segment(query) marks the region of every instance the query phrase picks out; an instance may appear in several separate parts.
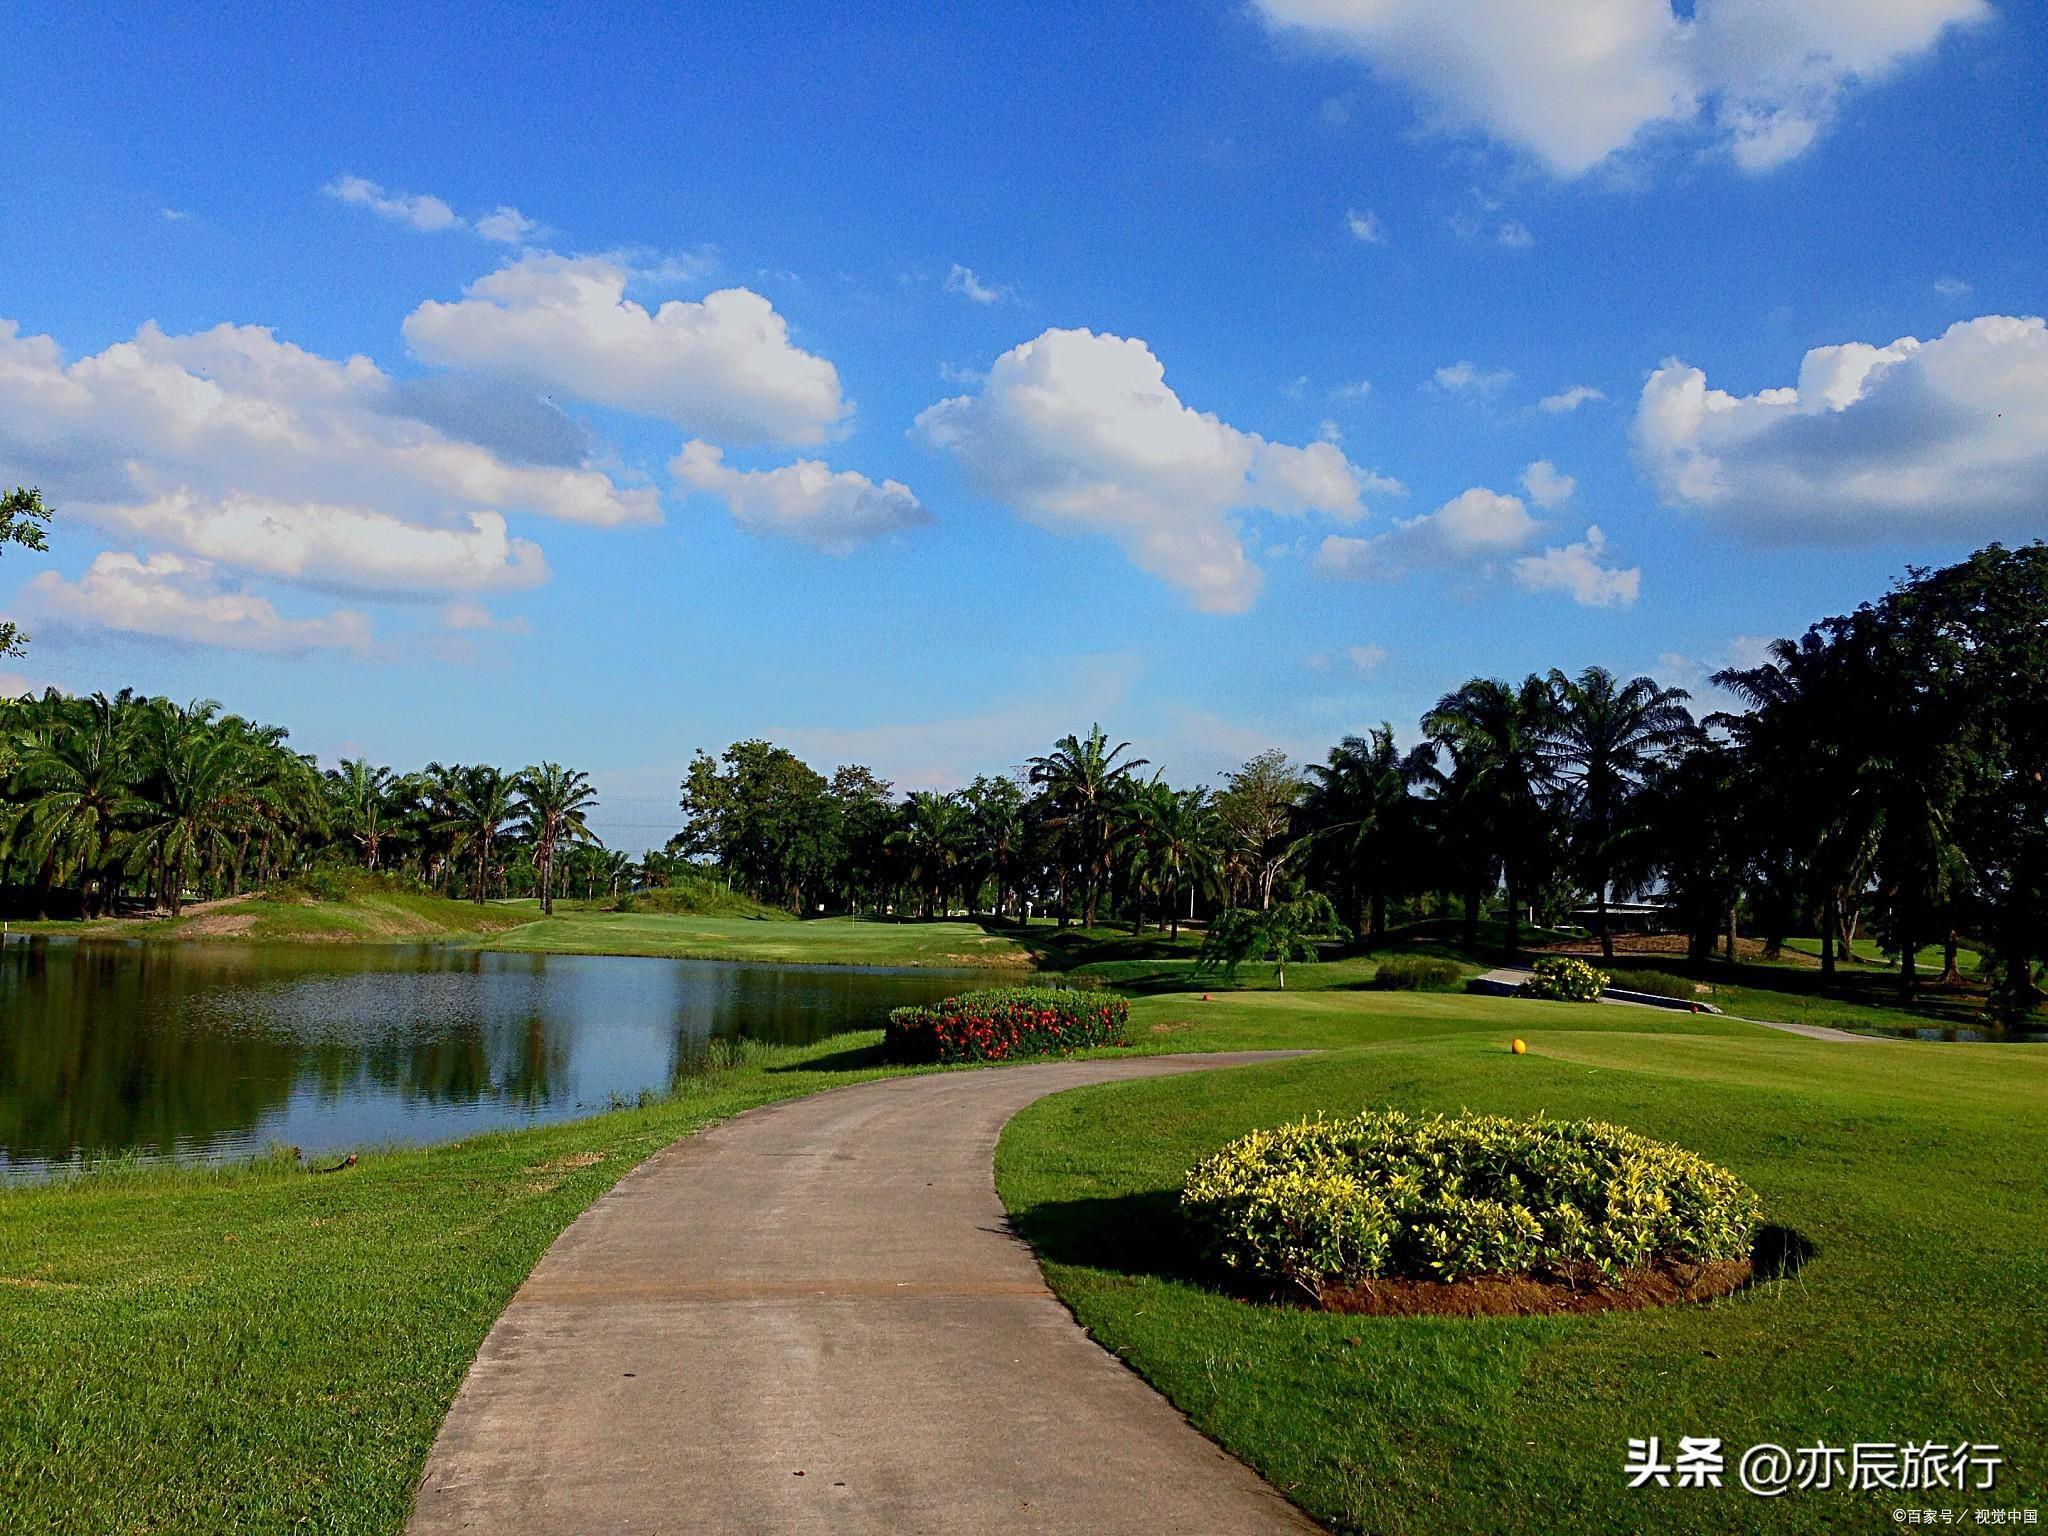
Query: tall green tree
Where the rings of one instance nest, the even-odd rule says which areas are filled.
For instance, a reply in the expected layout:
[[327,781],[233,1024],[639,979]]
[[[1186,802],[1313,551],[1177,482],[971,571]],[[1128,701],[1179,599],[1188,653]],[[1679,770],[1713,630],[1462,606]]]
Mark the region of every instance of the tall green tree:
[[553,914],[557,853],[564,845],[602,845],[587,823],[588,814],[598,806],[597,792],[585,773],[548,762],[524,768],[515,779],[516,807],[523,835],[530,841],[543,914]]
[[[12,491],[0,496],[0,551],[9,543],[35,551],[47,550],[46,528],[50,515],[38,488],[17,487]],[[0,657],[18,656],[25,649],[28,637],[12,622],[0,622]]]
[[1050,752],[1029,761],[1029,781],[1043,791],[1047,823],[1058,831],[1067,851],[1067,862],[1082,891],[1084,925],[1093,927],[1097,920],[1100,902],[1114,869],[1117,846],[1131,807],[1135,770],[1148,765],[1148,760],[1129,756],[1130,742],[1110,743],[1106,731],[1097,722],[1085,738],[1071,734],[1059,740]]
[[1566,791],[1573,863],[1594,894],[1597,933],[1604,958],[1612,960],[1614,948],[1608,915],[1610,894],[1620,873],[1644,866],[1640,821],[1630,813],[1648,772],[1694,739],[1697,731],[1683,690],[1663,687],[1644,675],[1622,682],[1604,668],[1593,665],[1574,678],[1554,669],[1548,679],[1553,698],[1554,767]]
[[1411,869],[1417,855],[1418,803],[1411,787],[1422,775],[1426,759],[1399,752],[1391,724],[1383,723],[1366,737],[1348,736],[1329,752],[1326,762],[1308,767],[1309,783],[1302,804],[1304,822],[1314,839],[1318,864],[1331,886],[1350,895],[1353,929],[1377,937],[1386,932],[1388,900],[1412,880]]

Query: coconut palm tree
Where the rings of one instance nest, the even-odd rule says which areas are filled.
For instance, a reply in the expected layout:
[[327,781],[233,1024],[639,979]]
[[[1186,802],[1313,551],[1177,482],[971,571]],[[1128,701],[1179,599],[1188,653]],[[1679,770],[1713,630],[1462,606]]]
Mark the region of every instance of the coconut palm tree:
[[143,782],[140,822],[127,846],[128,868],[154,870],[158,891],[174,918],[182,913],[185,886],[226,864],[232,856],[232,833],[242,788],[246,747],[233,733],[217,728],[218,704],[208,699],[183,707],[157,700],[148,712],[145,733],[148,769]]
[[1403,755],[1397,747],[1391,725],[1384,722],[1365,737],[1347,736],[1329,752],[1326,763],[1309,767],[1310,783],[1301,809],[1322,854],[1338,867],[1340,881],[1356,894],[1353,929],[1377,938],[1385,931],[1388,899],[1400,883],[1415,841],[1417,804],[1411,788],[1425,774],[1427,748]]
[[1186,893],[1191,913],[1194,897],[1203,887],[1213,888],[1219,877],[1221,865],[1217,823],[1211,795],[1204,786],[1181,792],[1157,780],[1146,786],[1139,801],[1140,828],[1136,854],[1141,891],[1149,886],[1157,895],[1171,935],[1177,938],[1181,915],[1181,896]]
[[[1452,771],[1446,780],[1453,816],[1467,836],[1502,870],[1507,908],[1507,946],[1511,952],[1518,947],[1519,904],[1545,828],[1549,798],[1558,784],[1558,760],[1555,742],[1555,702],[1544,679],[1531,674],[1519,687],[1493,679],[1475,679],[1443,698],[1423,720],[1425,733],[1452,759]],[[1477,916],[1468,895],[1468,933]]]
[[1554,669],[1548,679],[1554,703],[1554,762],[1568,789],[1574,861],[1595,892],[1596,927],[1604,959],[1612,960],[1615,950],[1608,920],[1608,897],[1619,872],[1630,863],[1630,844],[1641,841],[1642,823],[1626,813],[1650,769],[1698,737],[1684,690],[1664,688],[1645,675],[1621,683],[1603,667],[1592,666],[1573,679]]
[[890,841],[903,851],[913,879],[921,893],[923,915],[927,918],[937,915],[964,852],[969,825],[966,810],[955,797],[931,791],[914,792],[902,808],[902,824]]
[[1079,874],[1084,894],[1084,924],[1094,926],[1101,894],[1114,868],[1118,824],[1124,819],[1136,770],[1147,765],[1146,759],[1125,757],[1131,743],[1123,741],[1112,747],[1098,722],[1084,739],[1072,734],[1060,739],[1050,753],[1030,760],[1029,781],[1043,790],[1048,810],[1048,824],[1062,832],[1073,870]]
[[389,800],[395,779],[390,768],[370,764],[366,759],[344,759],[328,779],[340,830],[360,847],[366,871],[376,871],[386,830]]
[[564,843],[602,845],[586,823],[587,814],[598,805],[596,792],[585,773],[547,762],[522,769],[515,782],[520,830],[531,842],[543,914],[553,914],[554,878],[558,848]]

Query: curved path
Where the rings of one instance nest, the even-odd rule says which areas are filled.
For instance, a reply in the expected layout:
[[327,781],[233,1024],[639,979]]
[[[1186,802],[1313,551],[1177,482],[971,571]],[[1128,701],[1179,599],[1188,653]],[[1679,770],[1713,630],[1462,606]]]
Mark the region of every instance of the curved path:
[[408,1529],[413,1535],[558,1533],[888,1533],[1299,1533],[1319,1530],[1084,1334],[1045,1286],[1031,1251],[1010,1233],[993,1184],[992,1153],[1003,1123],[1039,1096],[1084,1084],[1243,1064],[1295,1053],[1244,1053],[1054,1063],[883,1080],[758,1109],[668,1147],[623,1179],[558,1238],[487,1337],[432,1450]]

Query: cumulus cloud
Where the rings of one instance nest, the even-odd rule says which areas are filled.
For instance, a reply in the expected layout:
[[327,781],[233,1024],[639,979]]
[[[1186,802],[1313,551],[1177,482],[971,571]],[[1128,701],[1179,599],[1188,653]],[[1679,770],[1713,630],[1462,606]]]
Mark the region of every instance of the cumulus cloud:
[[1540,554],[1519,557],[1514,563],[1515,582],[1529,592],[1562,592],[1583,606],[1603,607],[1632,605],[1639,593],[1641,572],[1639,568],[1618,569],[1601,564],[1607,541],[1600,527],[1588,526],[1583,540],[1563,546],[1545,548]]
[[1353,669],[1360,674],[1368,674],[1377,670],[1388,659],[1389,651],[1383,646],[1373,643],[1348,646],[1345,654]]
[[502,204],[492,212],[477,219],[473,227],[477,234],[490,241],[507,244],[522,244],[542,233],[542,226],[512,206]]
[[1532,232],[1520,221],[1510,220],[1500,225],[1496,238],[1499,245],[1513,249],[1527,249],[1535,244]]
[[214,500],[234,492],[271,501],[373,506],[397,516],[447,518],[471,510],[515,510],[603,526],[659,519],[653,491],[620,485],[591,465],[520,465],[392,407],[393,382],[365,357],[332,360],[281,341],[265,328],[224,324],[204,332],[173,336],[148,323],[130,340],[69,363],[51,337],[21,335],[15,322],[0,320],[0,474],[39,484],[66,503],[134,504],[181,490]]
[[945,291],[962,295],[974,303],[986,305],[996,303],[1007,297],[1009,289],[986,283],[971,269],[958,263],[953,263],[944,282]]
[[210,564],[164,553],[142,557],[113,551],[99,553],[77,582],[68,582],[54,572],[41,572],[25,586],[22,598],[30,611],[67,625],[236,650],[293,653],[333,650],[361,653],[370,649],[371,627],[365,615],[345,608],[315,618],[286,618],[263,596],[221,587]]
[[785,536],[832,554],[844,554],[875,539],[932,521],[930,515],[905,484],[891,479],[878,484],[853,471],[834,472],[824,463],[807,459],[766,471],[741,471],[725,465],[720,449],[702,441],[691,441],[671,463],[670,470],[684,487],[723,497],[736,524],[750,532]]
[[1434,383],[1440,389],[1451,392],[1490,395],[1495,393],[1513,380],[1514,374],[1505,368],[1485,369],[1466,358],[1438,368],[1434,371]]
[[1595,402],[1604,402],[1607,398],[1601,390],[1587,385],[1573,385],[1562,391],[1542,397],[1538,403],[1538,409],[1551,414],[1564,414],[1574,412],[1582,405]]
[[1539,460],[1530,464],[1522,475],[1522,483],[1531,500],[1539,507],[1548,510],[1562,505],[1573,493],[1576,483],[1573,477],[1561,473],[1550,460]]
[[485,510],[466,513],[466,527],[420,526],[371,508],[273,501],[232,492],[214,501],[180,489],[145,503],[88,506],[85,515],[105,529],[252,574],[282,578],[304,585],[388,596],[532,588],[546,581],[550,573],[539,546],[510,535],[503,515]]
[[1651,375],[1642,392],[1632,430],[1637,455],[1668,503],[1692,506],[1759,543],[1866,541],[1874,537],[1963,536],[2042,528],[2048,501],[2048,329],[2041,318],[1991,316],[1958,322],[1932,341],[1906,337],[1881,347],[1858,342],[1814,348],[1804,355],[1796,383],[1741,397],[1709,387],[1704,371],[1671,358]]
[[1946,29],[1980,23],[1993,14],[1987,0],[1837,0],[1794,5],[1784,0],[1701,0],[1682,16],[1668,0],[1571,0],[1565,5],[1529,5],[1526,0],[1254,0],[1272,28],[1299,32],[1405,85],[1421,98],[1433,128],[1481,134],[1527,152],[1558,176],[1575,177],[1655,133],[1681,131],[1716,144],[1746,171],[1763,171],[1803,153],[1834,118],[1845,95],[1856,85],[1875,82],[1932,49]]
[[824,440],[848,412],[834,365],[791,344],[786,323],[765,297],[743,288],[719,289],[699,301],[670,300],[651,312],[625,295],[629,272],[606,258],[532,254],[473,283],[459,302],[424,302],[404,320],[404,336],[417,355],[429,361],[516,376],[556,388],[577,398],[675,422],[689,431],[744,445],[772,442],[813,443]]
[[1368,210],[1363,212],[1353,209],[1346,212],[1344,223],[1352,237],[1360,243],[1373,244],[1385,244],[1386,236],[1382,224],[1375,212]]
[[953,454],[977,491],[1054,530],[1101,533],[1113,538],[1137,566],[1182,591],[1198,609],[1241,612],[1255,600],[1262,578],[1242,543],[1235,515],[1257,508],[1294,517],[1314,513],[1349,521],[1360,516],[1361,475],[1334,445],[1322,441],[1299,447],[1276,444],[1185,405],[1165,381],[1163,365],[1143,341],[1082,330],[1051,329],[999,357],[979,392],[942,401],[919,414],[915,428],[927,443]]

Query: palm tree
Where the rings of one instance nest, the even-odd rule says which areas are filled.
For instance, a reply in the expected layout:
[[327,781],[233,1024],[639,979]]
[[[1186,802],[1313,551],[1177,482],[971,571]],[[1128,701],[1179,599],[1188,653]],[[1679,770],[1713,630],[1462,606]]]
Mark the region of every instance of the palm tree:
[[1181,892],[1185,889],[1191,906],[1198,889],[1215,883],[1220,867],[1215,814],[1209,792],[1203,787],[1178,792],[1160,781],[1147,785],[1140,803],[1141,827],[1138,856],[1141,876],[1156,889],[1172,936],[1178,938]]
[[515,781],[496,768],[486,765],[457,766],[442,770],[436,789],[441,798],[442,817],[435,827],[452,835],[450,863],[467,851],[473,862],[472,900],[478,905],[485,903],[487,887],[497,867],[493,861],[498,838],[515,813]]
[[389,768],[371,765],[366,759],[344,759],[336,772],[329,776],[342,830],[362,849],[365,870],[376,871],[384,835],[388,800],[394,785],[394,776]]
[[228,860],[246,749],[233,733],[216,728],[219,705],[209,700],[182,707],[156,700],[147,730],[149,769],[144,781],[141,822],[127,846],[130,869],[151,868],[156,872],[158,889],[174,918],[182,912],[184,888]]
[[1147,760],[1123,757],[1131,749],[1128,741],[1112,747],[1098,722],[1084,740],[1072,734],[1060,739],[1050,753],[1030,760],[1029,781],[1043,789],[1050,810],[1049,823],[1064,833],[1084,888],[1084,925],[1092,928],[1096,921],[1101,892],[1114,868],[1115,828],[1127,802],[1135,770],[1147,765]]
[[597,806],[597,795],[586,774],[547,762],[523,769],[516,779],[517,811],[521,818],[520,830],[533,843],[534,861],[543,913],[551,915],[554,909],[553,887],[558,845],[564,843],[602,845],[586,823],[587,813]]
[[[1484,850],[1488,868],[1496,862],[1503,871],[1507,911],[1507,947],[1511,953],[1518,947],[1518,906],[1545,822],[1548,798],[1559,780],[1554,739],[1555,703],[1544,680],[1531,674],[1519,687],[1497,680],[1475,679],[1443,698],[1424,719],[1424,729],[1434,743],[1449,754],[1454,768],[1445,782],[1453,800],[1453,813],[1476,848]],[[1467,912],[1468,936],[1475,933],[1476,905],[1468,893]]]
[[1574,679],[1554,669],[1548,679],[1555,705],[1555,763],[1568,783],[1578,867],[1595,891],[1596,927],[1604,959],[1613,960],[1614,948],[1608,918],[1609,893],[1619,871],[1628,861],[1630,843],[1640,840],[1641,822],[1625,813],[1651,768],[1697,736],[1685,690],[1663,688],[1645,675],[1621,684],[1605,669],[1594,665]]
[[1304,819],[1319,843],[1340,855],[1344,881],[1358,896],[1352,927],[1377,939],[1385,930],[1388,898],[1396,886],[1415,831],[1415,801],[1410,789],[1424,771],[1427,748],[1405,756],[1397,749],[1391,724],[1383,723],[1366,737],[1347,736],[1330,752],[1326,763],[1309,767],[1311,782],[1303,802]]
[[902,826],[890,840],[903,850],[922,896],[923,914],[927,919],[935,916],[954,871],[960,861],[968,825],[965,809],[955,797],[931,791],[914,792],[902,808]]
[[82,719],[68,720],[63,728],[33,735],[19,768],[24,799],[16,815],[27,835],[22,841],[30,856],[51,870],[62,860],[78,870],[84,916],[94,916],[106,901],[124,836],[123,827],[145,808],[131,790],[136,767],[131,713],[98,692],[83,704]]

